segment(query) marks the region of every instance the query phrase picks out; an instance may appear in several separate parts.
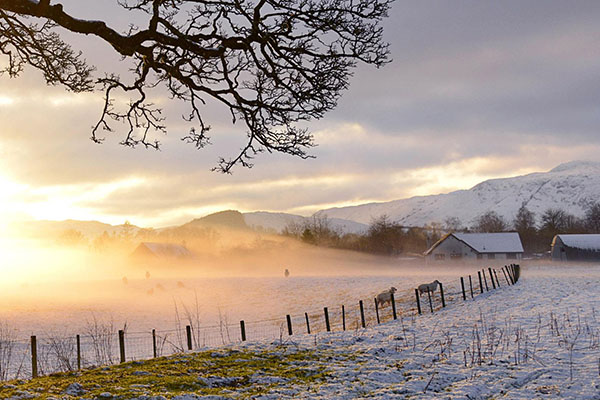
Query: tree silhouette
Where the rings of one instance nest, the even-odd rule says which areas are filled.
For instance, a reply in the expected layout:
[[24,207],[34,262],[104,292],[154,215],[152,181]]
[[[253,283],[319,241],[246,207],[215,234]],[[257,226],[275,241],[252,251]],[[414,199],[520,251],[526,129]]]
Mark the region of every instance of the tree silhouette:
[[498,214],[494,211],[488,211],[482,215],[477,218],[476,225],[472,228],[477,232],[487,233],[492,232],[502,232],[506,230],[508,226],[506,222],[503,217]]
[[[195,123],[182,139],[201,149],[209,143],[209,126],[199,108],[210,98],[229,109],[233,122],[241,120],[247,128],[247,142],[236,157],[228,159],[221,158],[215,169],[229,173],[234,165],[252,166],[251,160],[259,151],[280,152],[304,158],[312,157],[306,151],[314,145],[312,133],[296,123],[321,117],[335,106],[342,91],[346,89],[353,69],[359,61],[379,67],[388,62],[388,44],[383,42],[381,20],[386,16],[392,0],[117,0],[124,12],[143,12],[148,17],[145,27],[132,26],[124,34],[110,27],[110,21],[84,20],[66,12],[60,1],[40,0],[0,0],[0,51],[9,61],[4,72],[13,77],[18,76],[28,64],[42,72],[48,84],[61,85],[74,92],[92,91],[96,88],[104,91],[105,99],[101,117],[92,130],[92,140],[103,142],[102,130],[113,131],[117,122],[124,123],[126,132],[122,144],[129,146],[141,145],[157,149],[161,145],[155,138],[155,133],[165,133],[167,129],[160,109],[149,100],[155,87],[165,87],[171,98],[182,101],[190,107],[185,119]],[[123,58],[132,62],[130,76],[122,77],[110,71],[95,79],[93,67],[59,35],[59,29],[82,35],[94,35],[109,44]],[[130,102],[122,107],[114,100],[120,91],[130,96]]]

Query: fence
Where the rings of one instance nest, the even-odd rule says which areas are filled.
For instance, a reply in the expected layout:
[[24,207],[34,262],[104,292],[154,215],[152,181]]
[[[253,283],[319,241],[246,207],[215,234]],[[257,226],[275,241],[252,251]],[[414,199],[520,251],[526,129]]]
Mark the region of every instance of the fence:
[[201,326],[190,321],[190,325],[180,325],[176,329],[146,332],[132,332],[126,328],[118,330],[113,326],[94,322],[85,334],[71,337],[41,337],[33,336],[28,340],[14,340],[7,329],[0,327],[0,380],[19,378],[26,379],[56,372],[63,372],[98,366],[162,356],[205,348],[212,348],[246,341],[270,339],[280,341],[293,335],[333,331],[357,330],[392,320],[402,316],[434,312],[456,301],[466,301],[486,292],[507,285],[514,285],[520,278],[520,265],[511,264],[499,270],[488,268],[477,271],[477,276],[460,277],[459,281],[446,284],[439,283],[439,290],[410,291],[391,293],[389,307],[384,307],[376,299],[360,300],[352,305],[342,305],[334,308],[326,307],[299,315],[286,315],[285,319],[277,318],[254,321],[242,321],[232,324],[225,320],[213,326]]

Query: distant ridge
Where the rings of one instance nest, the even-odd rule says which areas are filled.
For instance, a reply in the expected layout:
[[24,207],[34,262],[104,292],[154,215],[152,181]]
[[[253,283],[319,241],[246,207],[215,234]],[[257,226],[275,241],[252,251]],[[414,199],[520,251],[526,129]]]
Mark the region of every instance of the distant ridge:
[[582,217],[586,207],[593,202],[600,201],[600,163],[588,161],[573,161],[558,166],[547,172],[530,174],[516,177],[488,180],[480,183],[468,190],[461,190],[445,194],[415,197],[387,202],[366,204],[348,207],[334,208],[319,211],[315,215],[352,220],[365,224],[382,215],[387,215],[391,219],[407,226],[422,226],[435,222],[443,223],[448,217],[456,217],[466,226],[472,225],[476,218],[488,211],[493,210],[509,221],[513,219],[521,205],[524,204],[539,217],[547,208],[560,208],[576,216]]
[[[508,178],[486,180],[467,190],[460,190],[445,194],[415,197],[385,202],[364,204],[355,206],[325,209],[315,213],[313,217],[327,217],[332,228],[341,233],[365,233],[373,220],[383,215],[405,226],[424,226],[431,223],[443,223],[448,218],[457,217],[464,226],[472,226],[476,218],[488,211],[495,211],[509,222],[513,219],[521,205],[524,204],[539,217],[547,208],[560,208],[578,217],[582,217],[588,205],[600,201],[600,162],[572,161],[557,166],[549,171]],[[182,228],[222,227],[241,230],[255,230],[279,233],[290,224],[303,224],[311,218],[293,214],[263,211],[244,213],[234,210],[226,210],[192,220],[182,225],[159,229],[158,231]],[[77,230],[90,238],[100,235],[105,231],[110,234],[117,234],[128,231],[134,235],[140,228],[133,225],[111,225],[95,221],[66,220],[62,221],[28,221],[21,224],[19,229],[34,235],[56,235],[68,230]]]

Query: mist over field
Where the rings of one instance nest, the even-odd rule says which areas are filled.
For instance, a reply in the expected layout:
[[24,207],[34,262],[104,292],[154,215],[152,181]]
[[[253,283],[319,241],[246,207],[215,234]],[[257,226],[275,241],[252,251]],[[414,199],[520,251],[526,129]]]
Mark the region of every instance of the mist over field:
[[[236,323],[242,319],[249,321],[283,317],[289,313],[302,313],[328,306],[336,309],[343,304],[354,305],[360,299],[371,299],[378,293],[393,286],[407,293],[418,284],[442,277],[456,277],[465,271],[465,267],[437,268],[425,266],[422,260],[382,257],[356,252],[312,246],[284,236],[222,228],[210,233],[210,240],[192,235],[177,236],[177,245],[185,244],[191,255],[183,258],[172,257],[142,258],[132,255],[142,239],[116,239],[99,249],[92,240],[65,241],[64,234],[53,237],[34,237],[29,233],[2,240],[6,277],[0,283],[0,318],[24,336],[31,333],[81,333],[94,319],[135,330],[172,329],[192,317],[203,326],[221,322]],[[287,279],[283,274],[286,269],[291,273]]]

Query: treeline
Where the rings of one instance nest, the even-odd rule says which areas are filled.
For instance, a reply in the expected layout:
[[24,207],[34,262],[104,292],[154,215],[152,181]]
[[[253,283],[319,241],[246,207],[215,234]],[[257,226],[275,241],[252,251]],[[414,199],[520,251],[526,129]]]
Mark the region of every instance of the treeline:
[[190,248],[208,247],[213,246],[218,242],[220,235],[216,230],[210,227],[198,227],[186,226],[157,230],[150,228],[138,228],[127,221],[117,229],[111,233],[105,231],[101,234],[91,238],[86,237],[82,232],[74,229],[68,229],[64,231],[55,239],[58,244],[74,247],[87,247],[92,250],[98,252],[103,252],[117,250],[131,251],[132,248],[143,242],[156,242],[180,244]]
[[600,203],[593,203],[587,207],[582,218],[577,217],[560,208],[548,208],[538,216],[523,204],[512,221],[506,221],[503,217],[492,211],[486,213],[478,218],[472,230],[476,232],[492,232],[515,231],[519,233],[526,254],[542,253],[550,250],[552,240],[556,234],[595,234],[600,233]]
[[560,208],[549,208],[539,215],[529,210],[526,205],[522,205],[513,219],[509,221],[494,211],[490,211],[478,217],[471,226],[466,226],[456,217],[447,218],[443,223],[433,223],[423,227],[405,227],[384,215],[372,221],[367,231],[363,234],[344,234],[333,228],[327,217],[313,217],[301,223],[291,223],[283,230],[283,235],[296,238],[306,243],[319,246],[360,251],[376,254],[395,256],[399,255],[422,254],[444,234],[454,232],[477,232],[481,233],[500,232],[519,232],[526,255],[546,252],[550,250],[553,237],[558,234],[577,234],[600,233],[600,203],[593,203],[587,207],[584,217],[579,218]]
[[404,227],[398,223],[390,220],[388,216],[384,215],[371,222],[367,231],[363,234],[348,233],[344,234],[334,228],[326,216],[320,217],[313,216],[302,223],[292,222],[285,227],[282,234],[286,236],[296,238],[306,243],[326,247],[351,250],[391,256],[417,254],[423,253],[427,248],[441,237],[440,227],[436,225],[422,227]]

